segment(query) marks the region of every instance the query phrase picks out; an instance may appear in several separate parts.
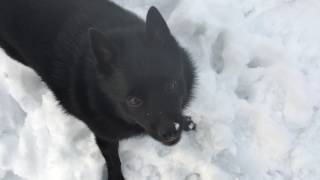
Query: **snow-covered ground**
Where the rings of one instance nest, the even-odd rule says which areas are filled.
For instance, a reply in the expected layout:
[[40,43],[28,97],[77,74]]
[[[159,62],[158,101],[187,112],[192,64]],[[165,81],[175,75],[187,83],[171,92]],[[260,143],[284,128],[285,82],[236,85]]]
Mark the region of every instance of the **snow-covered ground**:
[[[166,147],[148,137],[135,138],[121,142],[120,154],[126,180],[312,180],[320,180],[320,14],[320,2],[316,0],[151,0],[116,0],[116,2],[144,17],[149,6],[156,5],[166,18],[173,33],[190,52],[199,69],[199,78],[194,100],[186,112],[198,123],[198,131],[184,134],[182,141],[174,147]],[[52,95],[34,72],[13,61],[1,51],[0,60],[0,180],[102,180],[104,160],[94,142],[93,136],[84,125],[72,117],[65,115],[57,105]]]

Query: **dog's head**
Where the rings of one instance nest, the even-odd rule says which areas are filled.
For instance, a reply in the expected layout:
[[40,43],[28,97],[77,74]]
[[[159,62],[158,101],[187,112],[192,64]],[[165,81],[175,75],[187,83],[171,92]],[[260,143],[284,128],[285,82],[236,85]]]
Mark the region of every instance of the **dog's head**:
[[168,145],[172,145],[178,142],[181,136],[182,129],[181,125],[182,119],[182,111],[189,99],[193,81],[193,75],[191,63],[187,54],[178,44],[172,35],[164,19],[156,8],[151,7],[148,12],[144,29],[128,30],[120,30],[110,33],[104,34],[94,29],[90,30],[91,47],[95,56],[99,79],[99,85],[102,90],[108,99],[111,100],[119,117],[132,124],[137,124],[143,128],[147,133],[164,144]]

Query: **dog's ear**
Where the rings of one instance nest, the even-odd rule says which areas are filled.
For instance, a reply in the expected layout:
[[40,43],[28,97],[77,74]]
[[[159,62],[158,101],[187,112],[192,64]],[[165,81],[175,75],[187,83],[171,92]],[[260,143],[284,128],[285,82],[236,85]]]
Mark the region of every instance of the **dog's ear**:
[[172,36],[168,27],[164,19],[158,10],[158,9],[152,6],[148,11],[146,19],[146,36],[148,41],[155,41],[163,43],[170,41],[172,38]]
[[114,67],[116,63],[117,54],[117,46],[115,42],[111,39],[104,35],[103,33],[96,29],[90,27],[89,31],[90,47],[95,57],[98,68],[101,68],[105,70],[112,70]]

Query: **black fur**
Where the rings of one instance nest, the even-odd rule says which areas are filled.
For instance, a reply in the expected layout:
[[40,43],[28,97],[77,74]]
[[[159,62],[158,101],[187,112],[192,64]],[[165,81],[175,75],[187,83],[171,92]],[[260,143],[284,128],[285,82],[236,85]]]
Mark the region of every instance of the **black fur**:
[[181,48],[172,35],[164,20],[156,8],[151,7],[147,13],[146,23],[135,15],[106,0],[1,0],[0,5],[0,45],[11,57],[35,70],[53,92],[61,105],[66,111],[86,123],[95,135],[99,146],[108,164],[109,180],[122,180],[121,166],[118,154],[118,141],[132,136],[146,133],[166,145],[173,145],[179,141],[182,130],[193,130],[194,125],[191,119],[182,115],[182,111],[188,103],[191,97],[195,76],[194,67],[185,50]]

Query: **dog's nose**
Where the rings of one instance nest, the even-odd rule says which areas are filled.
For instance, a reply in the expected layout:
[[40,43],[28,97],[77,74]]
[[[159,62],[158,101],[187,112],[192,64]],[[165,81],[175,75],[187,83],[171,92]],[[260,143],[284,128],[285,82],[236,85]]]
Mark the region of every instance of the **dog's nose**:
[[166,141],[168,141],[168,142],[176,140],[179,136],[179,129],[178,125],[174,124],[174,125],[160,129],[158,133],[160,137]]

